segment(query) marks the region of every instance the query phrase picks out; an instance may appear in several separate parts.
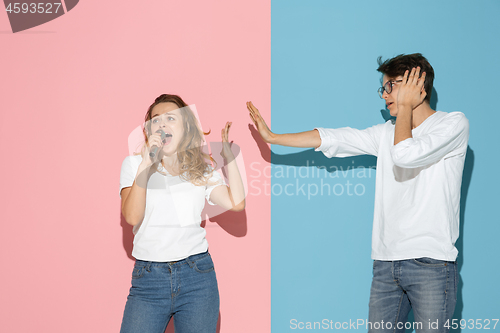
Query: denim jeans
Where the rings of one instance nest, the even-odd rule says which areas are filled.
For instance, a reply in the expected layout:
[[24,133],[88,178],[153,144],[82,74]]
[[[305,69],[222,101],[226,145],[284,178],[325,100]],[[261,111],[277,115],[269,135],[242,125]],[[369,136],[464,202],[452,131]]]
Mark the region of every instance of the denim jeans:
[[[377,333],[400,332],[405,332],[405,328],[414,328],[416,332],[430,332],[434,333],[449,332],[449,328],[443,327],[449,318],[448,325],[451,325],[451,320],[455,308],[458,280],[456,262],[441,261],[429,258],[419,258],[414,259],[395,261],[381,261],[375,260],[373,266],[373,276],[369,306],[369,332]],[[406,323],[408,314],[413,308],[415,323]]]
[[160,262],[150,262],[137,260],[132,273],[132,284],[125,308],[121,329],[120,333],[163,333],[173,315],[175,333],[215,333],[219,314],[219,292],[213,263],[209,252],[199,254],[193,255],[183,260],[174,263]]

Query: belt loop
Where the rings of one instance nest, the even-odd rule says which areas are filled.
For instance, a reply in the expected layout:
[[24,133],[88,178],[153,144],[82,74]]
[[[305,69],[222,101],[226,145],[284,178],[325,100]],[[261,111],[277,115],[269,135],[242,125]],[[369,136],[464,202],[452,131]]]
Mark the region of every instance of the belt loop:
[[194,261],[190,258],[193,256],[190,256],[185,259],[188,264],[191,268],[194,266]]
[[152,263],[153,262],[149,261],[148,262],[145,268],[147,270],[145,271],[151,272],[150,267]]

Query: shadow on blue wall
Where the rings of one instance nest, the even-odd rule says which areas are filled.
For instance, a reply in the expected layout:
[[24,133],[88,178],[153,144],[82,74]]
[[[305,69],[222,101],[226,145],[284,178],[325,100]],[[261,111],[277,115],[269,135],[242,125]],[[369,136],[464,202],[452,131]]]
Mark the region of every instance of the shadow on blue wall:
[[[464,236],[465,214],[467,197],[470,184],[475,160],[474,151],[468,146],[465,162],[462,181],[460,208],[460,235],[455,245],[459,252],[457,260],[459,276],[459,279],[457,295],[457,301],[454,318],[460,320],[462,319],[463,303],[462,291],[464,284],[460,274],[465,257],[464,244]],[[461,332],[460,328],[450,331],[452,332]]]

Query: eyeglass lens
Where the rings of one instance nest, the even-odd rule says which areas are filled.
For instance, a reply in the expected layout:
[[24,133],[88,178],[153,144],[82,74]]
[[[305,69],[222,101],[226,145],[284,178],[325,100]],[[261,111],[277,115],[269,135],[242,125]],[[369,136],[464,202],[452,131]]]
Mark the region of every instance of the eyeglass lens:
[[380,98],[383,98],[383,95],[384,91],[388,93],[389,95],[392,91],[393,83],[392,81],[387,81],[386,84],[379,88],[378,91]]

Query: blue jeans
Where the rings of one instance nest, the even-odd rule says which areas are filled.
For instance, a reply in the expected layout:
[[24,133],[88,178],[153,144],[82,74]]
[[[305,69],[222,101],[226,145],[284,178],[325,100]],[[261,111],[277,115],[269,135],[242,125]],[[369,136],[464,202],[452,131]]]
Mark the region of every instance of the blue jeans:
[[[449,328],[444,327],[448,319],[450,325],[455,307],[458,281],[457,267],[456,263],[428,258],[413,259],[396,261],[381,261],[375,260],[373,266],[373,276],[369,306],[369,319],[368,332],[386,333],[391,332],[405,332],[405,328],[414,328],[416,332],[430,332],[434,333],[449,332]],[[406,323],[409,310],[413,309],[415,323]]]
[[132,275],[132,284],[125,308],[121,329],[120,333],[163,333],[173,315],[176,333],[215,333],[219,314],[219,294],[213,262],[209,252],[199,254],[193,255],[183,260],[174,263],[162,262],[150,262],[137,260]]

